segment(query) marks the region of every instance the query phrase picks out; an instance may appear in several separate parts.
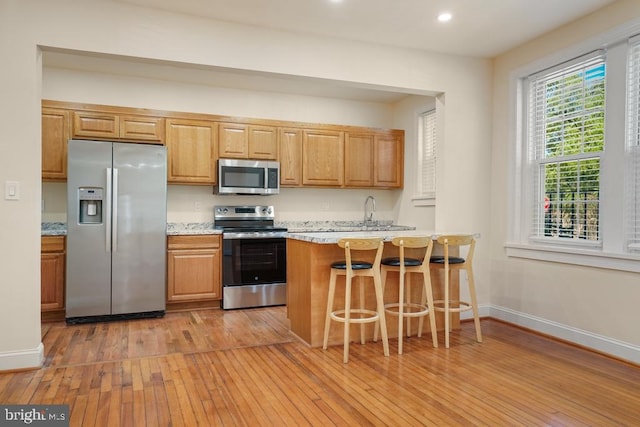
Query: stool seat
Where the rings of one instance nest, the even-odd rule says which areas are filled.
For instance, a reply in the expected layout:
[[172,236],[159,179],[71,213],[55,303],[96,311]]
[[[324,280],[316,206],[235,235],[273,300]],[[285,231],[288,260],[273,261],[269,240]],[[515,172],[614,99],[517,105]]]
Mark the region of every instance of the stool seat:
[[[388,258],[384,258],[380,264],[395,267],[399,267],[401,263],[400,257],[390,257]],[[414,267],[422,265],[422,260],[417,259],[413,258],[404,258],[404,263],[405,267]]]
[[[449,258],[448,256],[449,262],[449,264],[461,264],[465,263],[465,259],[460,257],[458,257],[450,256]],[[445,257],[443,256],[434,256],[430,258],[430,263],[439,264],[445,264]]]
[[[373,264],[369,262],[361,261],[351,261],[351,268],[354,270],[364,270],[373,268]],[[347,264],[346,260],[341,260],[343,261],[338,261],[331,264],[331,268],[346,270],[347,268]]]

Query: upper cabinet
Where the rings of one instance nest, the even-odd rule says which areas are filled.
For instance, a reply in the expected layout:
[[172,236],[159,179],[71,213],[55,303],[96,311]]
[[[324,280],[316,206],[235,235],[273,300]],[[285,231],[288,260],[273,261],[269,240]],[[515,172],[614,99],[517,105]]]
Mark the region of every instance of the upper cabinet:
[[47,108],[42,108],[42,179],[48,181],[62,181],[66,180],[67,172],[67,145],[70,135],[69,131],[70,125],[70,116],[69,111],[61,109]]
[[345,185],[356,187],[369,187],[373,186],[374,178],[374,134],[360,134],[348,132],[345,136]]
[[223,122],[218,124],[219,134],[219,158],[226,158],[251,159],[277,159],[278,155],[277,146],[277,128],[270,126],[263,126],[238,123],[225,123]]
[[279,136],[278,157],[280,164],[280,182],[281,186],[300,186],[302,182],[302,130],[294,128],[279,128]]
[[107,112],[79,111],[73,111],[73,123],[72,134],[74,138],[90,138],[116,140],[125,140],[135,142],[140,142],[164,144],[165,134],[164,118],[158,117],[130,115],[120,115]]
[[203,121],[180,119],[167,119],[166,141],[168,162],[168,169],[167,174],[169,183],[212,185],[216,183],[216,164],[217,140],[216,123],[208,121]]
[[402,188],[404,169],[404,131],[323,124],[312,124],[284,121],[239,118],[205,114],[176,112],[42,100],[42,179],[49,181],[65,181],[67,177],[67,143],[69,139],[102,140],[159,144],[166,144],[168,157],[167,179],[170,184],[216,185],[217,158],[276,160],[280,161],[280,184],[284,187],[377,188],[386,189]]
[[396,131],[373,131],[369,132],[346,132],[345,137],[345,187],[402,188],[403,183],[403,159],[404,153],[403,134]]
[[328,186],[339,187],[343,185],[344,179],[344,132],[340,131],[320,130],[303,130],[302,171],[303,181],[303,185],[308,186]]
[[403,188],[404,164],[404,136],[403,132],[395,132],[381,132],[376,134],[374,138],[374,163],[373,172],[374,170],[373,183],[374,187],[383,188]]

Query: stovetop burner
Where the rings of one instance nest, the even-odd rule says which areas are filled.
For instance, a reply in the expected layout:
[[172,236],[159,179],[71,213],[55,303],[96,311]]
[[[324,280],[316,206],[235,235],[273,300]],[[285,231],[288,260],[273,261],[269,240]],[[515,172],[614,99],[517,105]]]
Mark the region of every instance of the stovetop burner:
[[286,228],[274,226],[274,210],[273,206],[214,206],[214,225],[216,229],[221,229],[226,233],[271,232],[287,232]]

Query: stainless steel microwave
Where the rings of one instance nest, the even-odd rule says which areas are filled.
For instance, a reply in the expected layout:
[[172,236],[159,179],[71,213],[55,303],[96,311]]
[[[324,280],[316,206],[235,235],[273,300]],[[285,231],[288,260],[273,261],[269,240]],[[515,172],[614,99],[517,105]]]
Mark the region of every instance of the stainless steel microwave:
[[278,194],[280,186],[280,164],[276,161],[250,160],[226,159],[218,159],[218,179],[217,194],[248,194],[265,195]]

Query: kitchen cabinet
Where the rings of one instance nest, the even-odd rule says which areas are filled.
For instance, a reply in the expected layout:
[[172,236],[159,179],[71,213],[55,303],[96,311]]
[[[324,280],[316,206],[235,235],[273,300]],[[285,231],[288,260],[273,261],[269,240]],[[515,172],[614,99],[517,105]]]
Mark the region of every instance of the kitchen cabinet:
[[165,119],[160,117],[129,115],[120,115],[108,112],[78,111],[73,111],[72,136],[79,139],[89,138],[113,140],[124,140],[136,142],[138,141],[142,142],[163,144],[165,139]]
[[46,181],[65,181],[67,174],[67,144],[70,134],[70,116],[69,111],[63,109],[47,108],[42,108],[42,179]]
[[372,187],[374,179],[374,134],[356,134],[348,132],[345,136],[345,186],[350,187]]
[[302,130],[294,128],[279,128],[279,138],[278,159],[280,163],[280,182],[281,186],[300,186],[302,183]]
[[209,121],[204,121],[184,119],[168,119],[166,123],[166,140],[168,163],[168,182],[180,184],[200,184],[211,185],[216,183],[217,140],[216,123]]
[[344,132],[340,131],[324,130],[318,130],[304,129],[303,135],[302,170],[303,186],[339,187],[343,185],[344,179]]
[[277,128],[270,126],[253,125],[238,123],[218,123],[219,158],[226,158],[251,159],[260,159],[273,160],[277,158]]
[[397,133],[380,132],[358,133],[347,132],[345,136],[345,187],[401,188],[403,184],[403,138]]
[[64,311],[65,306],[64,299],[65,275],[65,236],[43,236],[41,239],[41,312]]
[[373,186],[379,188],[403,188],[404,164],[404,134],[400,132],[378,132],[374,138],[374,165]]
[[186,302],[194,302],[206,300],[221,300],[221,235],[190,235],[188,236],[168,236],[167,279],[167,303]]

